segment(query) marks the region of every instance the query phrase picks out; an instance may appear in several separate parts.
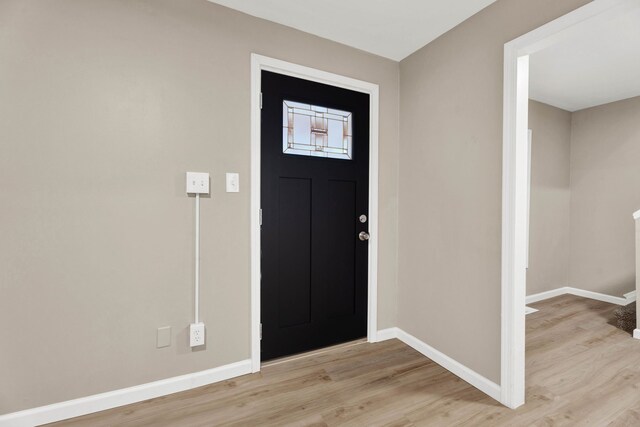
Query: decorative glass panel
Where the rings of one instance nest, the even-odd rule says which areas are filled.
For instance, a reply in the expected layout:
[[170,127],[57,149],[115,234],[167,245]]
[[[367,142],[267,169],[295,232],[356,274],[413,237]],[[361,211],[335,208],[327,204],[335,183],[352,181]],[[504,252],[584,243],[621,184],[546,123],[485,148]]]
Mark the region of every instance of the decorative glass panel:
[[352,113],[320,106],[284,100],[283,105],[283,153],[289,154],[352,160]]

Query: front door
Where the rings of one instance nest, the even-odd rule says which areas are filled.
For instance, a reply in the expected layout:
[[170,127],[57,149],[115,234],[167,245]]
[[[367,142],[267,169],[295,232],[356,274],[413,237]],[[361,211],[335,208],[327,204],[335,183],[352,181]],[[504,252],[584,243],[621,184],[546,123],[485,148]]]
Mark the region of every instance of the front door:
[[369,95],[310,81],[262,71],[261,151],[262,266],[261,279],[261,318],[262,326],[261,359],[267,360],[365,337],[367,333],[368,231],[369,125]]

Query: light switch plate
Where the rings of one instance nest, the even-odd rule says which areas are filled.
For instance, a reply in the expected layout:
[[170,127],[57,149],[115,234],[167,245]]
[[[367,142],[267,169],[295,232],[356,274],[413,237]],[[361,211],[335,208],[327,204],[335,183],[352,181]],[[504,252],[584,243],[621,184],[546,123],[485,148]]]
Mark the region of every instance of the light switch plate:
[[187,172],[186,175],[186,192],[192,194],[209,194],[209,173]]
[[239,174],[237,173],[226,173],[226,192],[239,192]]

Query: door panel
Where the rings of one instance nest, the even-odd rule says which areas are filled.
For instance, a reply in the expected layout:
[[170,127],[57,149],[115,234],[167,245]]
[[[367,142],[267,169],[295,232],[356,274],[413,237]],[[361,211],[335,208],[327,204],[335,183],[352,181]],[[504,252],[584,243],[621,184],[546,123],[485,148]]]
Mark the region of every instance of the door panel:
[[311,279],[310,275],[311,247],[311,180],[302,178],[279,178],[279,224],[278,229],[279,255],[278,259],[279,269],[278,281],[279,285],[279,304],[282,308],[279,312],[279,327],[288,327],[310,322],[311,313]]
[[358,216],[368,214],[369,134],[369,95],[264,71],[262,75],[261,160],[262,256],[261,265],[262,361],[367,336],[367,266],[368,244],[358,239],[358,232],[367,231],[368,224],[359,222]]
[[355,261],[354,257],[357,241],[353,237],[357,235],[356,228],[356,223],[353,219],[358,216],[355,205],[356,193],[356,183],[352,181],[329,180],[329,192],[331,196],[328,201],[327,210],[327,223],[328,229],[334,231],[326,235],[326,246],[328,250],[326,257],[328,263],[326,267],[326,299],[334,302],[327,307],[327,316],[332,317],[355,314],[355,297],[356,293],[355,268]]

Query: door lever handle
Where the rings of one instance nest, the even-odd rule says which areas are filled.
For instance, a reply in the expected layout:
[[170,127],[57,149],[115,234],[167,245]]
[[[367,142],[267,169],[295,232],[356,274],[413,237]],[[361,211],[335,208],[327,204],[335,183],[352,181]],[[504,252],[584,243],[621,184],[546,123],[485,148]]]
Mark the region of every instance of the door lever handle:
[[366,231],[361,231],[358,236],[360,241],[365,241],[369,240],[370,236],[369,233],[365,232]]

